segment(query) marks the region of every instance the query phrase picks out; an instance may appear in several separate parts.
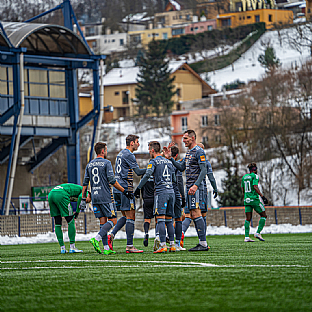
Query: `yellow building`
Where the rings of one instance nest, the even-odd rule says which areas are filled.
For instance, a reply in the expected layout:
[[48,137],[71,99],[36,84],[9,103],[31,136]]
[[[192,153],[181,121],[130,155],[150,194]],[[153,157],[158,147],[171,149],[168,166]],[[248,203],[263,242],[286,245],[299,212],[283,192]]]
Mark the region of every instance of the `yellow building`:
[[[111,70],[104,78],[104,106],[114,106],[113,119],[117,119],[121,117],[131,117],[136,114],[135,103],[131,100],[135,98],[135,91],[137,84],[137,80],[139,71],[139,67],[132,67],[130,68],[116,68]],[[207,97],[210,94],[217,92],[209,86],[204,80],[185,63],[180,61],[181,62],[171,62],[169,66],[171,73],[171,77],[175,76],[174,85],[177,92],[173,99],[175,103],[173,110],[179,110],[181,106],[181,102]]]
[[272,29],[275,25],[292,24],[293,20],[293,12],[289,10],[265,9],[256,9],[254,10],[250,10],[244,11],[244,10],[236,12],[231,12],[218,15],[217,20],[217,28],[228,27],[232,27],[232,28],[243,25],[250,24],[258,22],[265,22],[266,26],[266,29]]
[[143,47],[147,47],[150,41],[152,41],[154,37],[156,41],[157,40],[164,40],[172,38],[171,29],[171,28],[166,27],[168,28],[157,28],[149,29],[134,31],[130,31],[128,32],[129,38],[130,43],[133,43],[139,45],[140,43]]
[[306,0],[306,10],[305,8],[306,15],[306,19],[307,21],[311,19],[312,17],[312,0]]

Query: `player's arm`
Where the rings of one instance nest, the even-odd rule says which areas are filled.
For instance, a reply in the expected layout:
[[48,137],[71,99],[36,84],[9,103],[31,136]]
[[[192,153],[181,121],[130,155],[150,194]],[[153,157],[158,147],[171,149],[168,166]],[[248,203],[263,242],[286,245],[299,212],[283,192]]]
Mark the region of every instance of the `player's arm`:
[[[268,202],[267,198],[263,195],[259,189],[259,188],[257,184],[254,184],[253,186],[256,192],[262,199],[264,204],[267,205],[268,203]],[[255,182],[258,183],[258,182],[259,181]]]
[[146,172],[142,178],[137,188],[137,189],[141,190],[142,188],[151,176],[153,175],[155,167],[150,164],[147,166],[150,167],[150,168],[146,170]]
[[184,189],[183,183],[183,179],[182,175],[178,175],[176,176],[178,189],[181,195],[182,199],[184,198],[185,200]]
[[189,190],[188,194],[193,196],[199,187],[201,183],[206,176],[207,172],[206,163],[204,162],[199,162],[199,166],[201,171],[195,183]]
[[137,176],[140,176],[145,174],[146,173],[146,169],[147,168],[141,169],[138,167],[134,168],[133,169]]
[[170,158],[170,160],[175,167],[180,171],[182,172],[186,169],[186,165],[185,158],[184,158],[181,160],[177,161],[172,158]]

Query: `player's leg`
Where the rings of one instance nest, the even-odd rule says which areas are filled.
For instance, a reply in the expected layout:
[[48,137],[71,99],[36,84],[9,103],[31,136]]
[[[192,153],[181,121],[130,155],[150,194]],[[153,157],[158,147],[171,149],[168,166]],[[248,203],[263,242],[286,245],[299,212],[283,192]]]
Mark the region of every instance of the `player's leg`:
[[175,229],[175,236],[176,250],[179,251],[185,250],[185,248],[181,247],[180,244],[181,239],[182,235],[182,209],[183,211],[181,204],[181,196],[177,197],[176,195],[176,199],[174,207],[174,211]]
[[54,218],[55,226],[54,230],[58,241],[61,248],[61,253],[67,253],[64,242],[63,238],[62,225],[62,220],[61,213],[55,202],[58,202],[59,198],[56,191],[49,193],[48,198],[50,212],[50,216]]
[[166,208],[168,199],[168,195],[161,196],[157,195],[155,196],[154,209],[154,215],[156,215],[159,234],[159,238],[160,240],[158,249],[153,252],[155,253],[162,253],[167,252],[166,239],[166,229],[165,222]]
[[[99,219],[100,223],[100,231],[101,229],[105,224],[107,221],[107,217],[103,217]],[[102,238],[103,247],[104,246],[104,242]]]
[[259,206],[255,207],[256,212],[260,215],[260,218],[257,230],[255,234],[254,233],[254,237],[260,240],[261,241],[265,241],[261,235],[261,232],[265,225],[266,219],[267,217],[264,206],[260,201]]
[[153,249],[155,251],[159,248],[160,244],[159,231],[157,219],[156,215],[155,218],[155,237]]
[[148,245],[149,231],[151,220],[153,217],[153,210],[154,200],[144,200],[143,203],[144,221],[144,238],[143,243],[146,248]]
[[118,211],[120,211],[122,212],[122,216],[117,222],[117,223],[112,231],[108,237],[108,244],[111,250],[113,250],[113,240],[115,237],[118,231],[122,229],[126,223],[126,216],[124,211],[121,211],[121,196],[123,194],[119,193],[115,193],[114,191],[114,199],[117,212]]
[[246,217],[244,226],[245,228],[245,237],[244,241],[247,242],[254,242],[254,240],[250,239],[249,236],[250,227],[250,223],[252,216],[252,206],[245,206],[245,215]]
[[207,225],[206,217],[208,209],[207,203],[208,201],[208,197],[207,194],[205,190],[201,190],[200,193],[200,207],[202,216],[204,221],[205,227],[205,235],[206,237]]
[[76,229],[75,224],[75,220],[73,215],[69,216],[66,216],[65,218],[68,224],[68,234],[70,242],[70,248],[69,253],[79,253],[83,252],[83,251],[76,248],[75,243]]
[[190,197],[187,193],[186,198],[186,205],[184,211],[184,219],[182,223],[182,234],[181,238],[180,245],[182,248],[184,245],[184,240],[185,234],[189,227],[192,221],[189,208],[190,207],[190,203],[189,202]]
[[174,207],[175,201],[175,197],[174,193],[168,195],[168,201],[166,206],[166,210],[165,223],[166,225],[169,238],[170,249],[168,250],[171,252],[175,252],[176,250],[176,248],[174,242],[174,234],[175,230],[173,225]]

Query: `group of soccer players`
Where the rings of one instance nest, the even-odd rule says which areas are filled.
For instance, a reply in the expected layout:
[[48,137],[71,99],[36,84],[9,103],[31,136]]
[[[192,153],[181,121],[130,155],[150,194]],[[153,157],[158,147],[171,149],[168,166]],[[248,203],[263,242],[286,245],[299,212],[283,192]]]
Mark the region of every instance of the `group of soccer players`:
[[[215,199],[218,193],[216,184],[210,164],[206,157],[203,147],[196,143],[196,133],[192,130],[187,130],[183,135],[183,141],[188,150],[184,158],[177,161],[179,151],[173,142],[162,149],[160,143],[156,141],[149,142],[149,152],[151,159],[146,169],[140,169],[133,152],[139,148],[139,137],[135,135],[128,135],[126,139],[126,148],[118,153],[115,164],[115,175],[110,161],[106,159],[108,152],[106,142],[97,142],[94,147],[96,157],[87,164],[82,187],[74,184],[63,184],[53,189],[49,195],[49,200],[51,216],[55,218],[55,232],[63,253],[67,252],[64,245],[61,227],[63,216],[68,223],[68,232],[70,240],[70,253],[83,252],[75,247],[75,231],[74,220],[78,215],[80,210],[85,209],[88,202],[92,201],[94,214],[100,221],[100,231],[90,242],[96,251],[105,255],[114,254],[113,241],[118,231],[126,224],[126,234],[127,238],[126,253],[142,253],[143,251],[133,246],[133,240],[135,225],[135,197],[138,198],[142,195],[144,202],[144,245],[148,247],[148,229],[153,216],[156,220],[156,236],[154,244],[154,253],[164,253],[168,251],[166,243],[166,228],[168,234],[169,252],[182,251],[185,232],[193,219],[199,240],[199,244],[188,251],[208,251],[209,247],[206,240],[207,187],[205,179],[207,174],[213,189]],[[249,181],[257,180],[257,175],[245,179],[243,191],[248,197],[250,187],[258,184]],[[263,240],[260,233],[264,225],[266,216],[261,206],[261,211],[257,211],[261,216],[257,238]],[[139,176],[143,176],[135,192],[133,185],[133,173]],[[246,214],[245,228],[246,232],[251,218],[251,212],[245,210]],[[74,215],[69,202],[77,199],[77,210]],[[182,174],[185,170],[186,184],[184,197]],[[117,221],[117,211],[122,211],[122,217]],[[256,186],[256,193],[266,200]],[[183,209],[185,205],[185,219],[182,224]],[[101,240],[104,247],[103,252],[99,244]],[[257,170],[256,165],[252,164],[253,172]],[[247,236],[244,241],[252,241]],[[90,192],[86,191],[90,183]],[[254,186],[251,191],[254,192]]]

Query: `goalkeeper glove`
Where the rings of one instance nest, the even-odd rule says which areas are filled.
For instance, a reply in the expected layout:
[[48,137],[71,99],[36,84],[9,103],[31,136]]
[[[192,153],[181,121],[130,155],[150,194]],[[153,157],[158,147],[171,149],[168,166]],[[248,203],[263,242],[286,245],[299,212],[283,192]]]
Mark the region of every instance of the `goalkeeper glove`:
[[136,198],[140,198],[140,196],[141,190],[137,188],[136,189],[134,193],[134,195]]
[[82,198],[81,202],[79,206],[80,211],[82,211],[83,212],[86,208],[86,198]]
[[268,204],[268,201],[266,197],[264,196],[261,197],[265,206],[266,205]]
[[76,212],[74,214],[74,219],[77,219],[79,214],[80,213]]
[[123,194],[129,199],[133,199],[134,197],[133,193],[129,192],[131,191],[124,190]]
[[213,192],[213,196],[215,200],[216,199],[218,195],[218,193],[215,189]]

